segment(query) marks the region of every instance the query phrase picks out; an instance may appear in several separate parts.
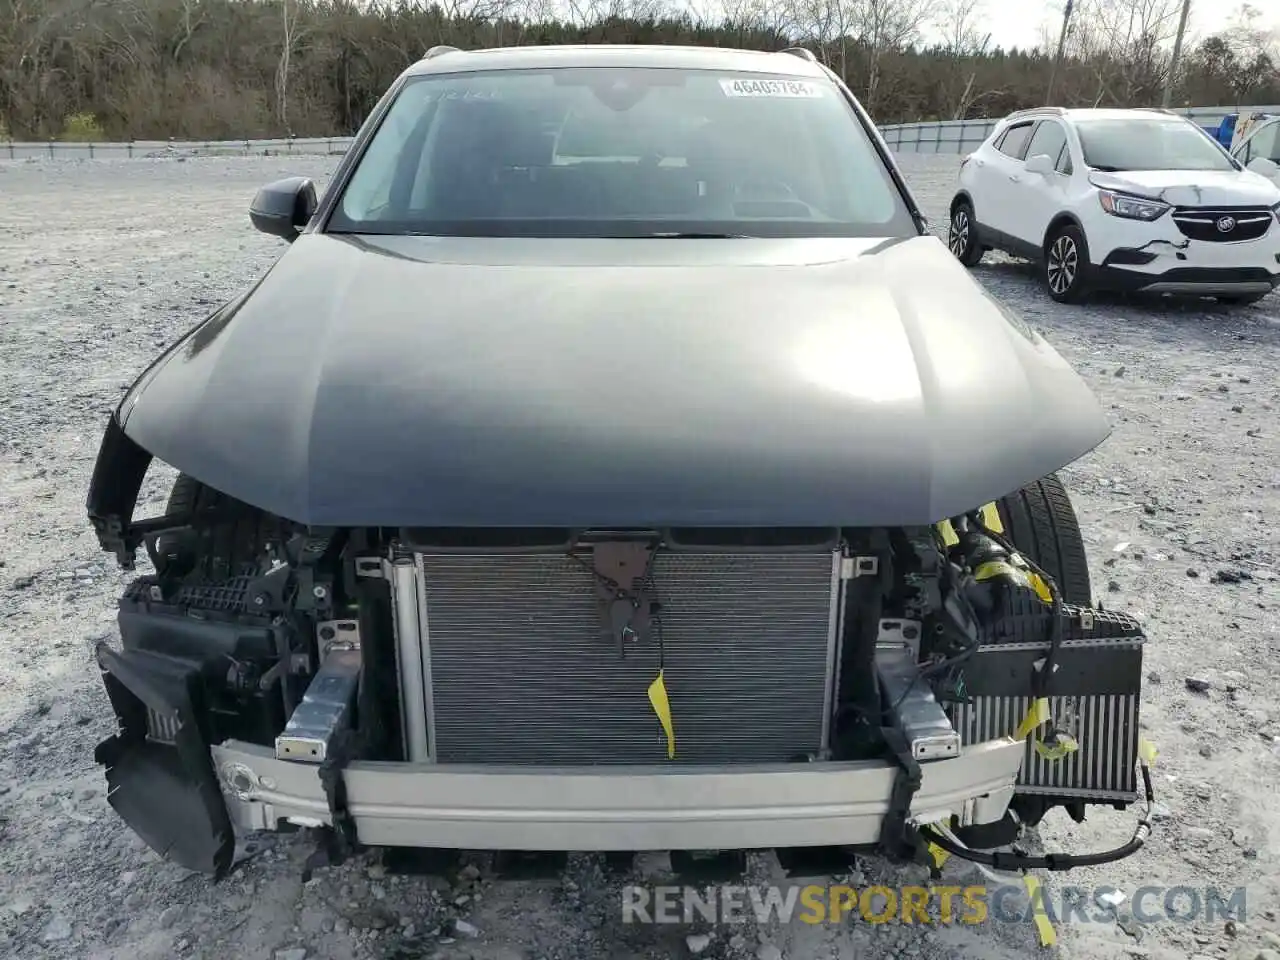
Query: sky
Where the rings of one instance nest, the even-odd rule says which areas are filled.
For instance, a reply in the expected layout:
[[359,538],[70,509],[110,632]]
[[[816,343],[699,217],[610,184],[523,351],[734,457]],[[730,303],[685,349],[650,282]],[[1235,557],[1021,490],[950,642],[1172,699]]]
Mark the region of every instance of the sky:
[[[1043,24],[1051,24],[1055,42],[1066,0],[984,0],[984,27],[992,33],[992,46],[1028,48],[1040,43]],[[1206,37],[1230,25],[1241,0],[1191,0],[1191,11],[1187,34],[1190,39]],[[1250,0],[1251,5],[1260,12],[1259,25],[1265,28],[1280,28],[1280,0]]]

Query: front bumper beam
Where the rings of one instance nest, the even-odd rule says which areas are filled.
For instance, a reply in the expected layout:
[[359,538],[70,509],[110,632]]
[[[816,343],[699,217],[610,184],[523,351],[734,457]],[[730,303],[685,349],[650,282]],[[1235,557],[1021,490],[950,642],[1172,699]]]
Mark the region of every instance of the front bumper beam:
[[[770,765],[739,768],[634,766],[613,769],[474,766],[355,761],[342,768],[346,812],[364,845],[537,851],[692,850],[876,844],[888,813],[897,766],[881,761]],[[277,759],[270,748],[230,740],[212,748],[212,758],[232,821],[242,830],[274,830],[281,819],[304,826],[334,825],[317,766]],[[923,780],[911,806],[911,820],[923,824],[956,815],[962,826],[994,822],[1005,816],[1026,745],[1007,738],[966,747],[958,757],[922,764]]]

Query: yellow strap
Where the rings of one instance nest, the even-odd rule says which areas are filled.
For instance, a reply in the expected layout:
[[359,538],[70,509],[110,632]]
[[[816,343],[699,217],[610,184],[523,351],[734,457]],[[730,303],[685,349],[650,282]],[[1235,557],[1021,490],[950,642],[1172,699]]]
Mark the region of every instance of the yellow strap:
[[1034,749],[1039,755],[1047,760],[1054,761],[1061,760],[1077,750],[1079,746],[1077,741],[1068,734],[1058,731],[1055,735],[1055,743],[1051,746],[1039,739],[1034,740]]
[[1149,767],[1153,767],[1157,756],[1156,748],[1145,738],[1140,737],[1138,743],[1138,754],[1141,760]]
[[664,681],[664,671],[660,670],[656,678],[650,685],[647,692],[649,700],[666,734],[668,759],[674,759],[675,751],[675,739],[672,715],[669,700]]
[[933,861],[935,868],[940,870],[943,865],[951,855],[933,842],[927,843],[927,850]]
[[1032,906],[1034,914],[1034,921],[1041,945],[1047,947],[1056,945],[1056,932],[1045,910],[1043,896],[1039,895],[1041,888],[1041,884],[1038,878],[1026,873],[1023,878]]
[[[940,870],[945,862],[950,858],[951,854],[930,840],[926,845],[926,850],[933,862],[935,868]],[[929,826],[945,829],[948,825],[948,819],[932,822]]]
[[936,528],[943,541],[944,547],[948,549],[959,544],[959,539],[950,520],[946,519],[937,523]]
[[1025,576],[1024,572],[1004,561],[992,560],[980,564],[974,571],[974,579],[979,582],[1001,576],[1005,576],[1017,581],[1022,580]]
[[1018,727],[1014,735],[1015,740],[1023,740],[1037,728],[1050,719],[1051,713],[1048,698],[1038,698],[1033,702],[1026,715]]
[[987,529],[998,534],[1004,534],[1004,528],[996,504],[993,502],[984,505],[981,509],[980,513],[983,524]]
[[1047,584],[1040,576],[1029,569],[1016,566],[1009,562],[994,560],[982,563],[974,571],[974,580],[981,582],[1001,576],[1008,577],[1016,583],[1031,588],[1044,603],[1052,605],[1053,595]]
[[1053,601],[1053,594],[1045,581],[1036,573],[1028,570],[1025,575],[1031,588],[1035,591],[1041,600],[1046,604],[1052,605]]

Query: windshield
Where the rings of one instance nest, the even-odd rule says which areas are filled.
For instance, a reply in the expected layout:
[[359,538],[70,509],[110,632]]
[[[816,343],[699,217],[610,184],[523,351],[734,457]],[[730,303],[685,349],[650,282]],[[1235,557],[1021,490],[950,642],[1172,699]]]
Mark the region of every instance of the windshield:
[[1229,158],[1210,137],[1193,124],[1177,118],[1139,118],[1105,119],[1079,121],[1076,126],[1081,143],[1083,158],[1088,166],[1105,171],[1138,170],[1235,170]]
[[682,236],[909,236],[916,232],[904,200],[868,136],[836,85],[820,80],[754,75],[726,75],[709,71],[610,67],[496,71],[423,76],[405,84],[361,157],[328,222],[329,232],[463,236],[609,237]]

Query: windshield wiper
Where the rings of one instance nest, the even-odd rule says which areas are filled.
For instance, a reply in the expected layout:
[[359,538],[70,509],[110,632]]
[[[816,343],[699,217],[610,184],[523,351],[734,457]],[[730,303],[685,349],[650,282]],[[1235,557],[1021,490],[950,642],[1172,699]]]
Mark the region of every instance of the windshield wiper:
[[1102,172],[1121,172],[1127,169],[1116,166],[1099,164],[1093,164],[1092,167],[1096,170]]

